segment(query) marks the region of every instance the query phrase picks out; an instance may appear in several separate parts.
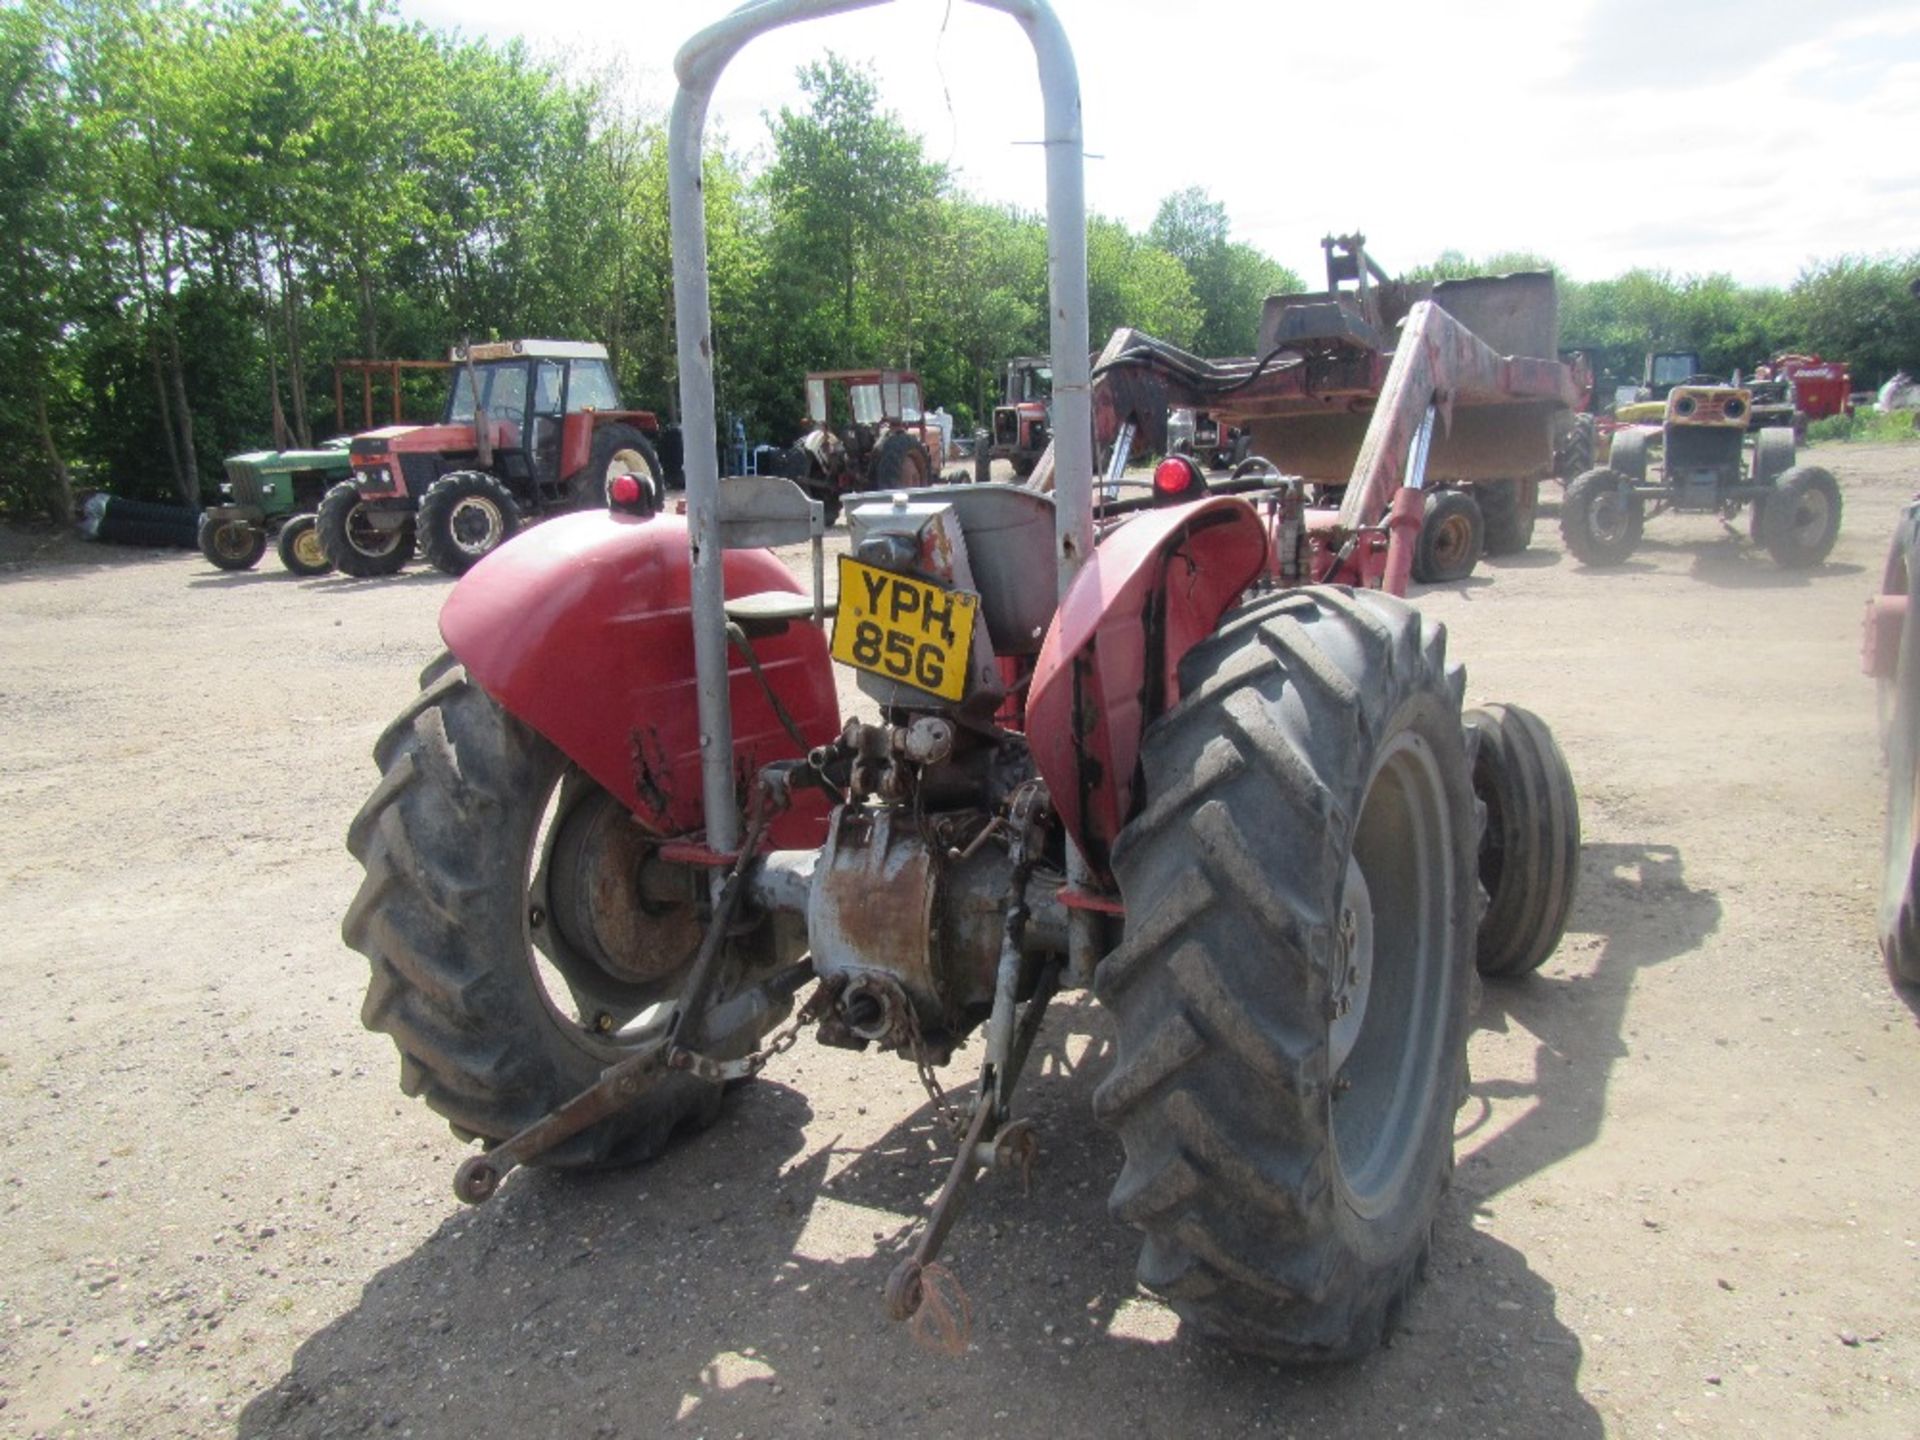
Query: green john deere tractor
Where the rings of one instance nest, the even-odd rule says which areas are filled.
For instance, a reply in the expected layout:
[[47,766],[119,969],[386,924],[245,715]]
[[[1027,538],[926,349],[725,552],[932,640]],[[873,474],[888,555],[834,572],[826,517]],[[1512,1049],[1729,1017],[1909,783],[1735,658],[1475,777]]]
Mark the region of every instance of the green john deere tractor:
[[344,440],[314,449],[248,452],[225,460],[227,479],[221,486],[221,503],[204,509],[198,527],[199,548],[210,563],[223,570],[240,571],[252,569],[264,555],[269,538],[274,538],[281,563],[296,576],[315,576],[333,568],[318,540],[314,514],[327,488],[351,475],[350,457]]

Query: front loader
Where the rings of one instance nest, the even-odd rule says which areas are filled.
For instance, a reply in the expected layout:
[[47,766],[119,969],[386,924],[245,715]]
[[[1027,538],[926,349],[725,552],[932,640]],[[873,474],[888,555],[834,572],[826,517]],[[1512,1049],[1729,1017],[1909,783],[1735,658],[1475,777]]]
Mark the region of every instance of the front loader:
[[[1300,484],[1269,473],[1195,499],[1172,483],[1095,515],[1079,87],[1066,37],[1044,0],[976,0],[1019,21],[1034,45],[1045,102],[1055,448],[1053,493],[997,484],[908,489],[855,500],[835,599],[823,584],[823,506],[781,477],[721,479],[706,447],[689,453],[686,516],[659,513],[652,489],[616,476],[605,509],[558,518],[482,561],[455,587],[440,617],[448,651],[375,748],[382,777],[348,835],[367,875],[342,929],[372,965],[363,1019],[400,1049],[402,1084],[483,1147],[455,1175],[460,1198],[484,1202],[519,1165],[596,1166],[654,1157],[811,1028],[820,1043],[907,1059],[938,1098],[937,1069],[965,1060],[952,1167],[917,1243],[885,1287],[888,1313],[957,1350],[966,1343],[956,1277],[939,1262],[963,1197],[983,1171],[1027,1167],[1039,1146],[1017,1088],[1052,996],[1089,987],[1116,1017],[1117,1054],[1092,1103],[1126,1149],[1110,1209],[1144,1236],[1138,1272],[1199,1334],[1294,1360],[1352,1357],[1378,1346],[1422,1270],[1451,1159],[1476,973],[1524,974],[1551,953],[1568,916],[1579,829],[1571,778],[1543,723],[1517,706],[1468,712],[1442,627],[1376,586],[1403,587],[1435,397],[1456,379],[1443,351],[1397,370],[1350,524],[1307,523]],[[795,20],[861,8],[861,0],[755,0],[695,37],[679,54],[669,145],[680,394],[687,433],[709,434],[715,421],[700,142],[713,85],[747,40]],[[869,713],[839,716],[833,664],[855,670]],[[811,583],[800,583],[767,546],[810,545]]]

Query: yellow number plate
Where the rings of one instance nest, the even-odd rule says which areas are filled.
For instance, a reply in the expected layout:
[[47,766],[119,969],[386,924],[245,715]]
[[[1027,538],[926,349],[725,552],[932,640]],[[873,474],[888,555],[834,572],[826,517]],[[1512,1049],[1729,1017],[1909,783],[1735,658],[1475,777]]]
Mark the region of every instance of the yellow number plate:
[[919,688],[946,700],[959,700],[964,695],[978,596],[967,592],[946,590],[926,581],[875,568],[843,555],[839,560],[839,598],[831,648],[833,658],[852,667]]

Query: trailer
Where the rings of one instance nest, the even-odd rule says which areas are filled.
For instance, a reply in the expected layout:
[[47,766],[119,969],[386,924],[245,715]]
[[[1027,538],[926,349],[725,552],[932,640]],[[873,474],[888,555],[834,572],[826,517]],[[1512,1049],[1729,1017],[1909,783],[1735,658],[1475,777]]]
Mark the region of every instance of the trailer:
[[[1580,406],[1580,377],[1559,358],[1556,286],[1551,274],[1529,273],[1424,283],[1393,280],[1366,254],[1363,234],[1323,238],[1328,278],[1327,291],[1268,297],[1254,357],[1205,359],[1128,328],[1115,333],[1095,364],[1095,431],[1103,455],[1122,435],[1151,454],[1166,449],[1166,415],[1174,407],[1201,410],[1248,433],[1248,453],[1313,488],[1312,526],[1346,536],[1381,524],[1395,487],[1378,478],[1388,461],[1381,444],[1403,446],[1389,468],[1401,466],[1416,428],[1423,432],[1421,530],[1412,558],[1412,578],[1428,582],[1464,579],[1482,553],[1515,553],[1530,544],[1541,480],[1555,473],[1555,427]],[[1437,425],[1426,423],[1423,406],[1374,435],[1375,415],[1390,406],[1389,379],[1403,365],[1431,374],[1437,365],[1456,376],[1435,400]]]

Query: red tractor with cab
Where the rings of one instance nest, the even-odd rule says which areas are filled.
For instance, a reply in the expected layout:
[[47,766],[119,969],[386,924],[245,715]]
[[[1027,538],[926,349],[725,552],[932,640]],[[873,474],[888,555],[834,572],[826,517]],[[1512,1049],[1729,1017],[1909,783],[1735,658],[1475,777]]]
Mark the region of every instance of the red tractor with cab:
[[635,475],[659,492],[662,470],[652,441],[660,429],[654,413],[623,407],[604,345],[583,342],[529,339],[476,344],[452,350],[452,381],[439,425],[382,427],[353,437],[350,448],[353,475],[329,489],[319,505],[317,529],[327,557],[346,576],[369,577],[396,574],[418,547],[435,567],[457,576],[514,535],[524,523],[551,513],[604,503],[606,483],[616,475]]
[[1050,357],[1023,356],[1008,361],[1004,373],[1002,402],[992,414],[989,460],[1008,459],[1015,475],[1023,479],[1031,475],[1051,440],[1052,365]]
[[[1308,510],[1303,482],[1250,460],[1216,486],[1185,456],[1164,461],[1149,492],[1096,510],[1079,89],[1066,36],[1044,0],[977,0],[1020,21],[1036,50],[1045,103],[1055,429],[1051,492],[1007,484],[930,486],[848,497],[849,542],[832,596],[822,578],[826,499],[779,475],[722,479],[710,448],[690,449],[686,514],[668,514],[633,475],[609,482],[606,506],[544,524],[461,579],[440,615],[448,650],[374,749],[382,775],[347,836],[367,875],[342,930],[372,966],[362,1019],[397,1045],[402,1086],[482,1146],[455,1174],[459,1197],[481,1203],[521,1164],[586,1167],[641,1160],[720,1117],[724,1098],[812,1028],[819,1043],[905,1059],[957,1125],[948,1182],[885,1289],[886,1310],[928,1340],[964,1351],[967,1306],[939,1253],[982,1170],[1026,1169],[1038,1142],[1014,1098],[1055,993],[1089,989],[1113,1013],[1117,1047],[1091,1105],[1126,1151],[1109,1208],[1143,1236],[1138,1275],[1199,1334],[1296,1360],[1354,1357],[1383,1343],[1425,1266],[1463,1100],[1475,975],[1524,976],[1551,954],[1568,919],[1579,855],[1578,800],[1546,725],[1518,706],[1463,710],[1465,679],[1440,625],[1403,600],[1439,404],[1512,383],[1500,358],[1430,302],[1414,305],[1341,510]],[[679,375],[687,433],[711,434],[715,417],[700,143],[711,92],[731,56],[755,36],[856,0],[745,4],[681,49],[669,150]],[[972,1090],[944,1092],[932,1076],[977,1034]],[[833,666],[850,667],[872,705],[841,718]],[[814,555],[807,584],[767,547],[796,542]]]

